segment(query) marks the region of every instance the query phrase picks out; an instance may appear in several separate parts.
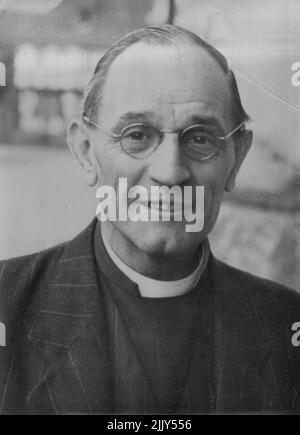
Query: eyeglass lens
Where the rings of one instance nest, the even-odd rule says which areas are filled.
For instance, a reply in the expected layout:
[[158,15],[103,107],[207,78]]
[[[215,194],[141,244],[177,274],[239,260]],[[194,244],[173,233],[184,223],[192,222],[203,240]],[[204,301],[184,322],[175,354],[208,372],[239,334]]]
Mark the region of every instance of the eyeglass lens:
[[[180,143],[183,147],[185,154],[189,157],[196,160],[201,160],[206,159],[212,156],[217,152],[223,142],[219,137],[217,131],[214,127],[198,125],[189,127],[180,133]],[[142,158],[149,155],[160,143],[164,134],[153,127],[145,124],[139,124],[126,127],[122,132],[121,137],[121,145],[125,152],[137,158]]]

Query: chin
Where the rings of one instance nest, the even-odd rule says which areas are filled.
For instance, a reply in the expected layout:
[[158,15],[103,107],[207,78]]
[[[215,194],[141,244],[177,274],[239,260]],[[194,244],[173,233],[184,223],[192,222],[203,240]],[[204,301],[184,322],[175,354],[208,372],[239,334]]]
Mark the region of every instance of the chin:
[[185,223],[171,222],[156,222],[142,223],[138,223],[133,223],[133,227],[128,231],[126,231],[126,235],[136,247],[147,254],[155,256],[178,256],[179,252],[181,254],[190,252],[195,250],[195,249],[205,237],[204,231],[197,233],[189,233],[185,231]]

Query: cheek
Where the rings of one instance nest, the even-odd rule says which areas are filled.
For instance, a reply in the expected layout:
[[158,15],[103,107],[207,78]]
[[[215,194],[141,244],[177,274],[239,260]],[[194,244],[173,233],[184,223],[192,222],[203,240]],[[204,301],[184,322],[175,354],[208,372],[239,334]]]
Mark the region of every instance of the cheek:
[[194,181],[194,184],[200,186],[204,186],[206,195],[210,196],[218,192],[222,192],[224,188],[230,174],[232,166],[231,161],[231,155],[227,155],[222,157],[221,159],[222,155],[217,159],[203,163],[192,169]]
[[95,152],[95,158],[97,170],[99,178],[99,185],[106,185],[113,186],[116,190],[118,186],[120,178],[126,178],[128,187],[130,187],[138,183],[141,178],[144,171],[144,168],[141,162],[128,157],[122,150],[108,149],[103,147]]
[[195,178],[197,186],[204,186],[205,210],[205,215],[207,222],[216,219],[223,196],[225,186],[231,170],[231,159],[229,155],[212,161],[198,167],[197,174]]

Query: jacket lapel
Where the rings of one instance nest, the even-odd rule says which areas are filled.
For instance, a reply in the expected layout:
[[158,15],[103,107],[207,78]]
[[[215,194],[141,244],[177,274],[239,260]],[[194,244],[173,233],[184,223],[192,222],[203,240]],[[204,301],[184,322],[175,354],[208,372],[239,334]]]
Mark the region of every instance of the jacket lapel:
[[202,300],[200,306],[199,333],[190,367],[185,390],[179,408],[180,412],[191,413],[202,413],[247,412],[271,409],[282,409],[282,405],[278,401],[282,396],[279,383],[280,376],[276,371],[276,359],[272,354],[272,348],[276,348],[274,341],[274,333],[266,329],[269,322],[264,319],[263,310],[251,296],[251,292],[246,288],[247,282],[237,282],[236,274],[230,272],[230,268],[218,261],[211,255],[205,274],[199,283],[202,294]]
[[111,380],[109,358],[109,351],[106,316],[95,267],[92,246],[93,223],[85,231],[66,246],[50,281],[41,298],[42,303],[28,337],[31,343],[41,356],[43,364],[39,381],[30,392],[27,398],[28,409],[32,412],[47,413],[87,413],[108,412],[111,408]]
[[236,274],[232,273],[232,269],[213,258],[212,258],[210,275],[215,298],[214,307],[215,312],[214,317],[215,403],[215,412],[247,412],[272,409],[282,409],[282,405],[278,401],[280,396],[279,376],[273,363],[273,349],[277,348],[274,339],[274,331],[268,331],[268,322],[264,317],[264,307],[266,301],[261,301],[261,306],[258,305],[251,288],[247,288],[248,283],[238,279]]

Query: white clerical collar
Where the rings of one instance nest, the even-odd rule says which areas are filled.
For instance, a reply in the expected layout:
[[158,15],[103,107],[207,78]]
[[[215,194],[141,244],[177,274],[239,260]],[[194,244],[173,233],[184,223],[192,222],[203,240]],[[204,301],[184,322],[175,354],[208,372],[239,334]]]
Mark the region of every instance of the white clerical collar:
[[130,280],[137,284],[142,297],[151,298],[164,298],[181,296],[187,293],[193,289],[199,280],[206,266],[208,255],[208,243],[206,242],[202,243],[202,255],[198,266],[191,275],[179,280],[171,281],[163,281],[152,279],[137,272],[126,265],[113,251],[105,238],[101,228],[101,233],[104,245],[110,257],[115,264]]

